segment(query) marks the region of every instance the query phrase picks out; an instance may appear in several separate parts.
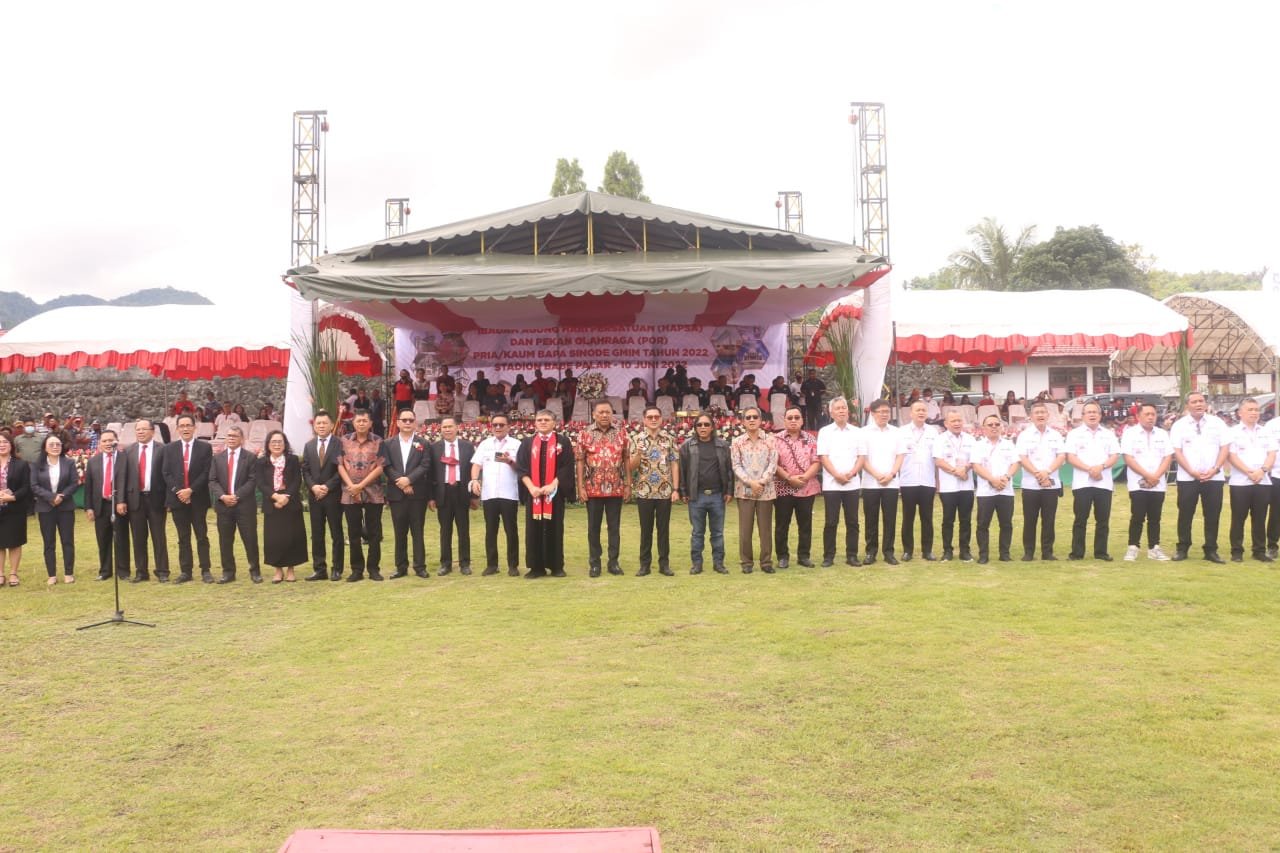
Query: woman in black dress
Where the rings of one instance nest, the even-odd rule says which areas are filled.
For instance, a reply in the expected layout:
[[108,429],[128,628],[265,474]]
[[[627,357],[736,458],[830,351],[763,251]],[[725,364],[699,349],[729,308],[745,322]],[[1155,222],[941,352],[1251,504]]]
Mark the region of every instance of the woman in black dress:
[[7,586],[15,587],[19,585],[18,573],[22,550],[27,540],[27,522],[31,499],[29,465],[14,455],[12,441],[0,432],[0,586],[4,585],[7,576]]
[[308,547],[300,493],[301,479],[301,468],[299,460],[290,450],[287,438],[281,430],[273,430],[268,435],[264,445],[267,452],[255,462],[256,483],[263,498],[263,562],[275,568],[273,583],[296,581],[294,567],[307,561]]
[[57,584],[56,553],[59,538],[62,546],[64,582],[68,584],[74,583],[75,546],[74,541],[75,504],[74,494],[80,488],[79,475],[75,464],[64,456],[61,438],[55,433],[50,433],[45,439],[41,453],[32,470],[31,486],[35,499],[35,509],[43,539],[45,564],[48,576],[48,585],[53,586]]

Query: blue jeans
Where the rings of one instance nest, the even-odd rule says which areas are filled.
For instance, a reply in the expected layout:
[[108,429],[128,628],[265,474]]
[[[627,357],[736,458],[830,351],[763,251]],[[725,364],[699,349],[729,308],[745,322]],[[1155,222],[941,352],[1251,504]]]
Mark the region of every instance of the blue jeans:
[[725,561],[724,535],[725,504],[723,495],[719,493],[709,495],[698,493],[690,500],[688,507],[692,529],[691,544],[691,565],[700,567],[703,563],[704,538],[708,520],[710,521],[710,535],[714,566],[723,566]]

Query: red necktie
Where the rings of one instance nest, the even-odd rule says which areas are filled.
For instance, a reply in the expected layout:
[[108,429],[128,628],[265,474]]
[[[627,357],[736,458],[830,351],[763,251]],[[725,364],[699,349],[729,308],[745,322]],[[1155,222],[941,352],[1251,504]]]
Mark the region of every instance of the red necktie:
[[146,465],[146,452],[147,446],[144,444],[139,445],[139,478],[140,490],[144,492],[149,491],[146,475],[147,470]]
[[103,485],[102,498],[110,501],[112,490],[111,486],[113,478],[113,463],[114,453],[107,453],[104,460],[105,474]]
[[184,449],[183,453],[184,463],[184,489],[190,488],[189,481],[189,464],[190,444],[184,442]]
[[234,483],[234,464],[235,456],[234,451],[228,451],[227,475],[228,481],[228,489],[233,493],[235,488]]
[[446,458],[450,461],[448,465],[448,484],[452,485],[456,483],[457,467],[457,462],[455,446],[452,442],[448,445],[447,456]]

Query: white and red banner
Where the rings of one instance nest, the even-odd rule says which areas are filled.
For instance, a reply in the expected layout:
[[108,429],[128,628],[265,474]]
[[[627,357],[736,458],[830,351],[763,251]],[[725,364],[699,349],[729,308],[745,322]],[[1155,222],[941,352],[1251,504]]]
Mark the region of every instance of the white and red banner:
[[435,329],[397,329],[394,337],[396,370],[424,367],[428,377],[436,376],[443,365],[453,377],[469,381],[482,369],[487,379],[513,381],[518,373],[532,381],[534,369],[541,369],[548,377],[557,378],[569,367],[577,377],[587,372],[600,372],[607,378],[609,395],[624,396],[631,379],[639,376],[651,392],[669,367],[685,364],[689,376],[701,378],[704,388],[711,379],[722,374],[735,384],[746,374],[754,374],[759,387],[767,387],[775,376],[787,375],[786,322],[770,326],[638,325],[586,328],[565,327],[538,331],[485,328],[462,332],[441,332]]

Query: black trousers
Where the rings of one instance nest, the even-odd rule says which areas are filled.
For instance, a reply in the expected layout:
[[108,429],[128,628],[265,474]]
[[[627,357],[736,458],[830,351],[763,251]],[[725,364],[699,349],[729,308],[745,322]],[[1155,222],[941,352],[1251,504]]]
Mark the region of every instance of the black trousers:
[[349,542],[351,567],[353,576],[363,575],[366,568],[366,556],[362,548],[361,530],[367,531],[367,563],[369,571],[380,571],[383,503],[346,504],[344,509],[347,525],[347,537]]
[[935,488],[931,486],[904,486],[899,489],[902,508],[902,522],[901,537],[903,553],[913,552],[915,543],[914,533],[915,519],[918,512],[920,518],[921,536],[921,553],[931,553],[933,549],[934,529],[933,517]]
[[565,506],[563,497],[557,496],[553,501],[553,515],[551,520],[534,520],[533,515],[533,501],[526,503],[526,563],[532,572],[562,571],[564,567],[564,516]]
[[859,524],[858,515],[858,506],[861,490],[846,491],[823,490],[824,505],[823,554],[824,561],[834,560],[836,549],[836,532],[842,513],[846,530],[845,543],[845,559],[854,560],[858,553]]
[[193,504],[184,504],[169,510],[177,532],[178,542],[178,558],[180,574],[192,575],[194,565],[191,539],[194,530],[196,542],[196,550],[202,572],[208,572],[211,567],[210,547],[207,524],[207,508]]
[[669,534],[671,510],[671,499],[636,499],[640,525],[640,568],[645,569],[651,568],[652,560],[652,545],[656,526],[658,550],[658,564],[660,568],[669,568]]
[[1269,495],[1269,502],[1268,519],[1266,532],[1269,548],[1276,549],[1280,543],[1280,478],[1273,477]]
[[1094,556],[1103,556],[1108,554],[1109,522],[1113,493],[1110,489],[1094,487],[1072,488],[1074,517],[1073,521],[1071,555],[1079,558],[1085,555],[1086,537],[1089,515],[1092,510],[1095,525],[1094,542]]
[[341,575],[343,571],[345,559],[344,551],[345,545],[342,522],[343,518],[343,509],[338,492],[332,492],[323,499],[318,501],[313,498],[309,501],[312,559],[313,566],[316,572],[326,572],[329,565],[326,561],[327,545],[325,535],[327,526],[330,541],[332,542],[332,569]]
[[822,406],[820,402],[812,405],[806,405],[804,410],[806,425],[806,429],[813,430],[819,429],[822,415]]
[[[867,555],[870,556],[883,546],[883,553],[892,554],[894,550],[899,490],[895,488],[864,488],[862,490],[865,545]],[[883,537],[881,537],[880,522],[883,518]]]
[[1244,552],[1244,536],[1246,520],[1249,520],[1252,556],[1261,557],[1266,548],[1266,520],[1267,510],[1270,499],[1270,486],[1258,484],[1242,486],[1230,485],[1230,508],[1231,514],[1229,538],[1232,556],[1242,556]]
[[1203,514],[1204,554],[1216,554],[1218,550],[1218,533],[1223,501],[1224,481],[1202,481],[1194,480],[1186,481],[1178,480],[1177,485],[1177,552],[1187,553],[1191,547],[1192,526],[1198,501]]
[[802,497],[792,495],[784,496],[780,495],[775,499],[774,542],[775,558],[781,559],[790,557],[788,542],[791,521],[794,514],[798,534],[797,549],[797,559],[808,560],[811,554],[813,506],[816,495],[810,495]]
[[255,572],[260,570],[260,553],[257,526],[257,517],[258,509],[254,501],[244,501],[233,507],[222,505],[214,505],[222,573],[234,577],[237,569],[234,553],[234,545],[235,537],[238,531],[245,550],[249,571]]
[[112,517],[113,511],[111,501],[98,498],[93,501],[95,538],[97,542],[100,566],[99,573],[102,577],[109,577],[114,569],[123,578],[128,577],[130,572],[129,553],[128,516],[120,516]]
[[976,538],[980,558],[989,558],[990,523],[993,515],[997,518],[999,527],[998,540],[999,554],[1000,558],[1009,558],[1012,539],[1012,523],[1014,504],[1014,497],[1009,495],[977,497],[977,527]]
[[1142,530],[1145,522],[1147,533],[1148,548],[1154,547],[1160,543],[1160,526],[1165,493],[1158,491],[1132,490],[1128,493],[1130,497],[1131,513],[1128,535],[1128,546],[1140,546]]
[[470,567],[470,555],[469,522],[470,496],[466,489],[466,483],[460,483],[444,486],[437,501],[437,510],[440,528],[440,567],[451,566],[453,561],[453,537],[456,529],[458,546],[458,562],[461,567]]
[[75,511],[55,510],[37,512],[38,519],[43,541],[43,554],[48,577],[56,577],[56,560],[58,539],[61,539],[64,575],[70,576],[74,575],[75,562],[74,533]]
[[144,494],[138,509],[129,511],[128,516],[132,538],[134,564],[139,576],[146,577],[148,573],[148,539],[154,556],[156,578],[167,578],[170,574],[168,558],[166,524],[166,509],[162,506],[157,507],[152,504],[148,495]]
[[602,518],[607,523],[608,551],[608,566],[614,566],[619,564],[620,538],[620,526],[622,497],[587,498],[588,534],[588,547],[589,567],[598,569],[601,565],[602,551],[600,536]]
[[499,522],[505,534],[507,563],[508,569],[516,569],[519,564],[519,537],[517,523],[517,515],[518,499],[490,498],[481,502],[485,524],[486,568],[498,568],[499,562],[498,544]]
[[972,527],[972,517],[975,495],[973,489],[941,493],[940,498],[943,507],[942,536],[944,551],[952,552],[953,535],[956,517],[959,516],[959,552],[966,555],[970,550]]
[[425,571],[426,563],[424,535],[424,529],[426,514],[426,501],[422,499],[404,499],[397,501],[387,501],[393,528],[394,558],[394,568],[396,572],[407,572],[409,567],[409,540],[412,539],[412,566],[416,572]]
[[1056,511],[1062,488],[1031,490],[1023,488],[1022,493],[1022,506],[1024,523],[1023,536],[1024,553],[1035,555],[1037,539],[1037,525],[1040,529],[1040,542],[1041,556],[1046,557],[1052,554],[1055,540]]

